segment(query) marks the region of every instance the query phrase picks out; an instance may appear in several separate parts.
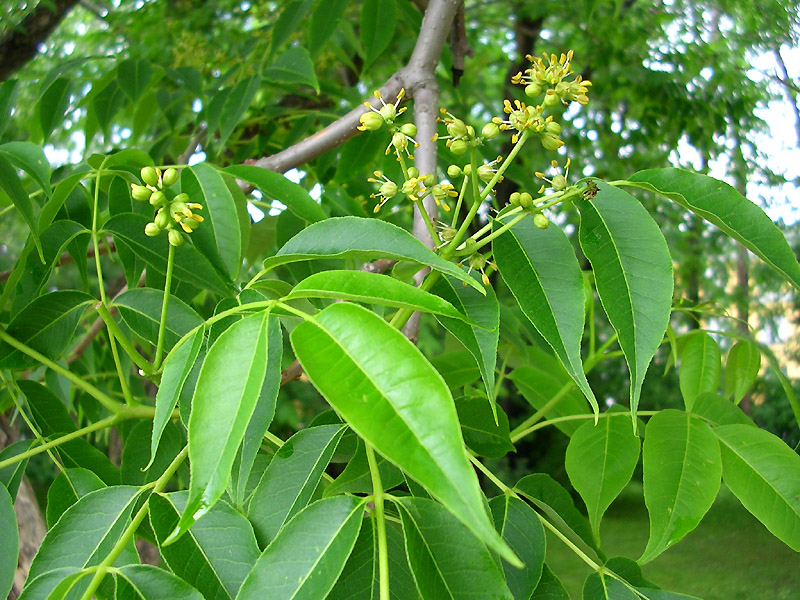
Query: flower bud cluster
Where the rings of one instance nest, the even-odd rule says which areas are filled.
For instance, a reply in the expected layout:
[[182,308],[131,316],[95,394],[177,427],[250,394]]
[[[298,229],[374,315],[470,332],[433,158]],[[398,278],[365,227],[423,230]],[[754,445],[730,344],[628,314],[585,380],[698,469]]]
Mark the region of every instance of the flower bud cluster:
[[526,55],[532,67],[516,74],[511,80],[513,84],[525,85],[525,94],[531,98],[538,98],[542,93],[546,94],[543,100],[544,106],[553,106],[559,103],[568,104],[574,100],[585,106],[588,102],[588,89],[593,84],[589,81],[584,81],[580,75],[571,80],[567,79],[573,72],[571,66],[573,51],[571,50],[566,54],[562,54],[558,58],[554,53],[549,56],[545,53],[542,58]]
[[204,218],[192,211],[203,209],[201,204],[191,202],[187,193],[180,193],[170,199],[165,190],[177,182],[179,177],[178,171],[174,168],[169,168],[164,171],[157,167],[145,167],[140,171],[141,179],[145,185],[131,184],[133,198],[138,201],[148,201],[156,210],[154,220],[146,225],[144,230],[146,235],[153,237],[160,235],[163,231],[167,231],[169,243],[173,246],[179,246],[185,241],[178,227],[188,234],[194,231],[203,222]]
[[414,159],[409,147],[415,148],[419,146],[418,142],[414,139],[417,133],[416,127],[412,124],[397,125],[394,120],[406,111],[406,107],[398,108],[405,95],[405,90],[401,89],[397,96],[396,101],[392,104],[387,104],[383,99],[381,92],[377,90],[372,94],[382,105],[378,108],[365,101],[364,106],[369,110],[360,116],[360,125],[356,128],[361,131],[377,131],[386,126],[393,137],[386,149],[387,156],[393,149],[399,159],[404,153],[411,159]]

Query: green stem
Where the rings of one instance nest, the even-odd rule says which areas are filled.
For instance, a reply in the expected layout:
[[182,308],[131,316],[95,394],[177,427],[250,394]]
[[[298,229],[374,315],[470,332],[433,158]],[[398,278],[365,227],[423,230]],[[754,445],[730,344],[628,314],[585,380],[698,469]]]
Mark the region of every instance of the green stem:
[[35,350],[18,341],[3,330],[0,329],[0,339],[59,374],[65,377],[77,387],[81,389],[96,399],[103,406],[113,413],[117,413],[125,408],[125,405],[113,399],[98,389],[67,369]]
[[163,300],[157,340],[156,353],[154,359],[154,370],[158,371],[161,365],[164,342],[164,336],[166,327],[168,306],[169,302],[174,263],[174,259],[175,247],[171,244],[169,244],[167,263],[166,275]]
[[412,198],[413,201],[420,213],[431,237],[433,240],[435,245],[438,246],[442,243],[437,231],[428,214],[423,201],[429,194],[426,193],[422,196],[416,198]]
[[[559,423],[580,420],[596,419],[594,414],[581,414],[579,415],[571,415],[553,418],[536,424],[525,430],[520,432],[512,441],[516,441],[535,431],[551,425],[555,425]],[[626,413],[616,412],[608,412],[600,413],[597,418],[604,418]],[[653,416],[660,411],[637,411],[637,416]]]
[[507,168],[508,168],[522,148],[530,136],[530,131],[525,129],[522,133],[516,145],[512,149],[509,154],[497,170],[493,177],[484,189],[480,196],[481,201],[493,190]]
[[138,352],[114,319],[108,308],[105,304],[100,303],[95,307],[99,316],[103,320],[111,335],[116,338],[122,348],[147,377],[152,373],[152,367],[148,361]]
[[469,181],[469,177],[464,176],[461,188],[454,211],[453,218],[450,226],[455,228],[462,203],[466,193]]
[[484,465],[480,461],[477,457],[471,453],[468,453],[468,457],[473,464],[493,483],[502,491],[505,493],[512,493],[514,492],[498,478]]
[[379,572],[379,600],[390,600],[390,592],[388,552],[384,505],[385,496],[374,451],[371,445],[364,441],[371,477],[373,489],[374,514],[376,521],[378,548]]
[[489,235],[477,241],[477,245],[472,247],[468,250],[456,251],[453,256],[461,256],[471,254],[481,248],[488,243],[492,241],[510,229],[515,225],[525,219],[531,213],[525,210],[525,212],[517,216],[509,222],[505,224]]
[[92,216],[92,228],[91,233],[94,252],[95,263],[99,285],[100,297],[103,304],[107,304],[107,300],[102,272],[98,239],[98,224],[100,181],[100,177],[105,161],[105,159],[97,171],[97,176],[94,183],[94,198]]
[[128,382],[128,377],[123,368],[120,359],[119,354],[115,340],[115,336],[109,332],[109,342],[111,349],[113,358],[117,372],[118,378],[126,404],[130,406],[136,403],[131,393]]

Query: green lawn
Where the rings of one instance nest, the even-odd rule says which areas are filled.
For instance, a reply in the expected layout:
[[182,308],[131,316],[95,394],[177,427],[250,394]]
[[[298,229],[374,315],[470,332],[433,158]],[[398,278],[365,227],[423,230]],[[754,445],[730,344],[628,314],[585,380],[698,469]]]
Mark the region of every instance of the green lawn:
[[[675,546],[644,567],[644,576],[664,589],[693,595],[706,600],[800,600],[800,556],[774,537],[744,509],[735,497],[723,486],[720,496],[698,527]],[[603,549],[609,557],[622,556],[637,559],[645,547],[649,530],[647,512],[642,499],[641,486],[631,485],[610,508],[603,520],[601,531]],[[583,582],[590,571],[575,555],[551,534],[548,538],[548,563],[564,584],[573,600],[580,599]]]

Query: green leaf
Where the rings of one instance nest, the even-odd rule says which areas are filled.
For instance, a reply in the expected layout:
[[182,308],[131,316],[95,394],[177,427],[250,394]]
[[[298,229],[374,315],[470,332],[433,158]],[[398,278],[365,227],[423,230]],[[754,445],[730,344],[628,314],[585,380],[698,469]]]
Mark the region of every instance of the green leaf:
[[715,426],[721,425],[740,424],[755,426],[755,424],[740,408],[724,397],[711,393],[703,393],[697,397],[692,407],[691,412],[696,415]]
[[[82,292],[66,290],[48,293],[35,299],[16,315],[7,327],[6,332],[20,342],[52,359],[56,359],[66,350],[78,326],[81,317],[88,305],[94,302],[94,298]],[[34,365],[36,361],[4,342],[0,342],[0,368],[19,369]]]
[[83,497],[89,493],[106,487],[105,483],[92,471],[82,468],[66,468],[58,475],[48,489],[47,497],[46,520],[48,528],[52,528],[66,511]]
[[[162,274],[166,273],[168,249],[167,235],[152,238],[145,235],[144,228],[148,221],[145,216],[130,213],[113,216],[104,226],[104,230],[114,235],[115,241],[126,245],[149,266]],[[175,249],[174,278],[224,296],[231,295],[232,283],[221,275],[201,252],[191,244],[186,243]]]
[[360,134],[342,145],[339,161],[336,166],[334,181],[338,183],[344,183],[358,176],[369,166],[382,156],[386,143],[386,138],[376,132]]
[[92,492],[83,497],[66,511],[59,520],[47,533],[30,567],[29,579],[33,580],[41,574],[63,567],[76,567],[83,568],[97,565],[106,557],[128,524],[135,500],[140,492],[139,488],[130,486],[113,486]]
[[292,290],[286,299],[299,298],[331,298],[347,300],[354,302],[375,304],[445,315],[462,321],[469,318],[460,312],[448,301],[438,296],[383,274],[346,270],[332,270],[313,274],[299,282]]
[[681,393],[687,410],[691,410],[694,402],[698,395],[704,392],[716,393],[719,383],[722,369],[720,348],[714,339],[704,331],[691,334],[682,349],[679,376]]
[[536,589],[529,600],[571,600],[562,583],[550,569],[546,563],[543,567],[542,574]]
[[[135,334],[155,345],[157,342],[164,296],[163,290],[150,288],[136,288],[125,291],[114,299],[113,304],[118,310],[125,322]],[[170,349],[185,335],[194,329],[203,325],[204,321],[192,308],[171,293],[167,313],[167,319],[164,336],[165,349]]]
[[135,103],[147,87],[151,80],[153,71],[151,63],[146,59],[127,59],[119,63],[117,67],[117,81],[119,86],[130,99]]
[[484,508],[484,501],[475,473],[466,456],[452,397],[445,383],[416,347],[402,334],[373,313],[354,304],[338,303],[325,308],[311,321],[306,321],[295,328],[290,337],[296,355],[313,384],[356,432],[380,453],[415,479],[440,501],[480,539],[512,564],[520,563],[493,529]]
[[734,424],[717,427],[713,430],[720,442],[722,453],[723,476],[726,484],[748,510],[767,527],[770,532],[794,550],[800,553],[800,456],[779,439],[766,431],[750,426]]
[[663,235],[649,214],[635,198],[620,190],[602,182],[597,182],[598,192],[592,200],[575,200],[581,214],[579,237],[582,250],[592,265],[598,294],[604,309],[616,332],[630,372],[630,398],[631,418],[635,421],[642,385],[647,368],[663,338],[669,321],[673,288],[672,261]]
[[[357,439],[357,448],[353,456],[339,476],[323,490],[323,497],[346,493],[354,494],[359,493],[373,493],[373,488],[371,474],[363,440]],[[383,489],[388,490],[404,482],[403,473],[382,456],[377,456],[376,461]]]
[[643,564],[652,560],[695,528],[711,506],[719,489],[722,467],[719,451],[719,445],[711,429],[696,417],[678,410],[669,409],[660,412],[651,418],[646,427],[643,449],[644,494],[650,520],[650,535],[646,549],[637,562]]
[[461,388],[474,382],[480,377],[480,372],[471,354],[467,351],[456,351],[439,355],[431,359],[431,363],[442,376],[450,389],[453,390]]
[[277,255],[266,259],[263,266],[266,271],[280,265],[300,261],[323,258],[355,258],[365,260],[385,259],[398,260],[406,260],[427,266],[466,282],[480,291],[485,292],[483,286],[464,271],[434,253],[406,231],[390,223],[370,218],[350,217],[328,218],[321,222],[310,225],[292,238],[278,251]]
[[325,598],[337,580],[356,541],[363,519],[365,504],[361,499],[348,496],[338,496],[317,501],[301,511],[291,519],[261,555],[243,584],[237,597],[242,600],[250,598],[292,598],[298,600]]
[[233,324],[220,335],[208,351],[200,371],[192,402],[192,409],[188,425],[188,446],[191,474],[188,502],[179,524],[165,543],[169,544],[180,536],[220,498],[226,487],[234,459],[258,400],[265,377],[268,345],[267,327],[268,311],[246,317]]
[[39,122],[44,140],[46,142],[54,128],[64,122],[64,115],[69,105],[72,80],[64,77],[57,77],[47,88],[42,95],[38,105]]
[[165,360],[160,384],[156,395],[154,416],[151,441],[150,460],[145,468],[149,468],[155,457],[163,431],[167,424],[171,420],[173,411],[177,405],[182,390],[199,354],[204,338],[204,328],[198,328],[192,336],[188,338],[179,346],[173,348]]
[[[515,450],[510,438],[508,418],[502,408],[498,407],[494,401],[478,397],[465,396],[456,399],[455,404],[462,432],[466,445],[479,456],[498,459]],[[490,407],[489,403],[495,405]]]
[[271,32],[272,36],[270,42],[269,55],[273,55],[274,51],[278,49],[295,31],[300,21],[307,13],[312,0],[293,0],[285,4],[280,15]]
[[517,569],[503,563],[503,569],[507,585],[515,600],[529,600],[541,578],[545,559],[546,545],[545,532],[537,514],[523,500],[504,494],[492,498],[489,503],[495,526],[510,546],[525,564],[524,569]]
[[487,598],[506,599],[511,600],[513,596],[506,585],[502,573],[488,550],[462,523],[436,502],[427,499],[407,497],[397,500],[404,531],[409,564],[422,600],[468,599],[472,598],[483,600]]
[[379,55],[385,50],[392,40],[397,22],[397,8],[395,0],[375,0],[362,3],[361,18],[361,43],[364,50],[364,64],[362,72],[366,72]]
[[3,549],[0,553],[0,597],[7,597],[13,585],[19,553],[19,536],[16,516],[12,499],[8,491],[4,486],[0,484],[0,537],[3,541]]
[[166,570],[150,565],[127,565],[117,570],[117,600],[129,599],[140,600],[155,600],[165,598],[173,600],[204,600],[204,598],[198,591],[182,580]]
[[252,102],[256,94],[261,83],[261,78],[257,74],[243,79],[238,82],[227,96],[223,107],[220,128],[220,136],[217,142],[219,148],[223,148],[228,139],[238,123],[239,123]]
[[[126,101],[125,93],[123,92],[116,79],[112,79],[94,95],[95,85],[87,97],[98,123],[107,137],[111,132],[110,126],[113,119]],[[100,85],[103,83],[101,78]]]
[[[18,461],[0,469],[0,485],[5,486],[13,501],[15,500],[21,481],[28,463],[28,458]],[[36,443],[36,440],[27,439],[29,440],[19,440],[8,445],[0,451],[0,462],[1,462],[19,455],[28,450]]]
[[11,110],[15,102],[18,90],[18,82],[15,78],[0,83],[0,136],[11,121]]
[[[538,411],[546,409],[541,416],[550,419],[587,414],[587,409],[583,396],[572,387],[572,382],[558,373],[524,365],[512,371],[509,377],[526,400]],[[556,422],[555,426],[569,437],[582,425],[583,420]],[[560,393],[560,399],[553,401]]]
[[[123,451],[120,470],[122,483],[129,485],[143,485],[154,482],[163,474],[185,446],[185,439],[177,425],[169,422],[163,433],[160,445],[153,460],[149,460],[147,451],[151,441],[153,421],[145,420],[135,424],[127,434]],[[179,469],[180,477],[184,478],[187,473],[186,466],[182,464]]]
[[219,171],[207,163],[203,162],[182,170],[181,179],[181,189],[190,196],[190,200],[204,205],[198,212],[206,220],[190,235],[196,248],[205,255],[219,272],[225,274],[228,279],[235,280],[241,267],[241,257],[243,245],[236,205],[233,196]]
[[150,520],[162,557],[169,569],[179,577],[199,590],[206,599],[222,600],[235,598],[242,583],[258,558],[259,552],[251,525],[243,516],[224,501],[219,501],[194,524],[188,533],[170,545],[164,545],[164,541],[174,529],[187,506],[188,492],[175,492],[167,494],[154,494],[149,498]]
[[800,265],[782,233],[760,207],[744,197],[728,184],[704,175],[673,168],[643,170],[633,175],[629,180],[670,199],[718,227],[729,236],[735,239],[777,271],[796,288],[800,288]]
[[262,192],[265,202],[276,200],[284,204],[293,213],[300,218],[312,223],[324,220],[327,216],[320,206],[302,186],[289,180],[283,175],[264,168],[250,165],[234,165],[224,168],[223,171],[258,188]]
[[618,580],[613,578],[604,572],[599,572],[590,574],[585,581],[582,593],[582,600],[640,600],[640,598],[634,591]]
[[746,340],[741,340],[732,346],[729,352],[725,367],[724,382],[725,395],[733,398],[734,403],[739,404],[755,382],[761,367],[761,354],[755,344]]
[[[585,319],[583,276],[572,245],[560,227],[537,228],[532,218],[526,218],[492,242],[493,257],[503,278],[515,297],[522,311],[552,348],[567,372],[588,400],[596,414],[599,410],[597,401],[585,377],[580,351]],[[496,231],[503,223],[498,219],[492,223]]]
[[628,483],[638,462],[640,449],[640,440],[631,430],[626,414],[605,413],[598,423],[586,422],[572,435],[566,452],[565,467],[572,484],[586,504],[590,523],[596,540],[600,541],[600,523],[606,510]]
[[309,30],[308,41],[309,51],[311,55],[315,55],[329,38],[336,30],[341,19],[349,3],[349,0],[324,0],[317,3],[313,13]]
[[27,224],[29,228],[34,242],[38,251],[40,259],[44,262],[44,257],[42,248],[39,239],[37,223],[37,218],[34,211],[34,204],[30,199],[28,194],[23,187],[15,169],[6,158],[4,154],[0,152],[0,190],[4,191],[11,199],[16,208]]
[[308,504],[346,428],[341,425],[324,425],[301,430],[295,434],[280,447],[270,462],[253,494],[249,504],[247,516],[253,524],[260,546],[265,547],[274,539],[284,524]]
[[469,318],[473,324],[465,323],[463,317],[456,319],[436,315],[438,321],[454,336],[458,339],[473,356],[479,367],[493,416],[493,421],[497,423],[494,400],[495,390],[495,372],[499,334],[499,306],[493,289],[490,285],[481,293],[474,288],[465,286],[461,283],[445,276],[438,278],[430,290],[450,303]]
[[269,67],[262,72],[264,79],[270,83],[306,85],[313,88],[318,95],[320,91],[319,82],[316,75],[314,65],[308,50],[299,46],[288,49]]
[[50,164],[42,149],[39,145],[28,142],[10,142],[0,146],[0,153],[14,166],[24,171],[31,176],[44,193],[47,198],[51,196],[50,173]]

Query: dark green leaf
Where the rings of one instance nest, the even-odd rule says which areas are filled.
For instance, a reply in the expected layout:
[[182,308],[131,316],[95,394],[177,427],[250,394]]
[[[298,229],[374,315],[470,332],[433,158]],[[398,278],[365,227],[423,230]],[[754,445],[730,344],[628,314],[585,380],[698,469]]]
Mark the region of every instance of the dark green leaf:
[[119,63],[117,67],[117,72],[118,76],[117,81],[119,86],[129,97],[135,103],[151,81],[153,69],[149,61],[145,59],[128,59]]
[[72,82],[69,78],[59,77],[48,86],[42,95],[38,106],[39,118],[39,122],[44,140],[46,142],[54,128],[63,122],[64,115],[69,105]]
[[34,209],[34,204],[30,199],[28,194],[23,187],[15,169],[7,159],[3,153],[0,153],[0,190],[4,191],[10,198],[18,211],[28,225],[39,254],[40,259],[44,262],[43,252],[38,234],[37,219]]
[[746,340],[741,340],[732,346],[729,352],[725,367],[724,384],[725,395],[733,398],[734,403],[738,404],[751,388],[757,377],[761,366],[761,354],[755,344]]
[[680,378],[680,389],[687,410],[691,410],[696,397],[703,392],[715,393],[718,387],[722,370],[720,349],[715,340],[705,332],[701,331],[689,336],[681,351]]
[[[572,387],[572,382],[565,375],[561,376],[560,372],[546,371],[535,367],[523,366],[512,371],[509,377],[526,400],[538,411],[548,408],[540,415],[550,419],[587,414],[587,409],[583,396]],[[556,422],[555,426],[569,437],[583,424],[583,419]],[[558,400],[553,402],[556,396],[560,396]]]
[[[370,470],[363,441],[359,437],[356,452],[340,475],[329,485],[324,490],[323,497],[346,493],[373,493],[373,488]],[[376,461],[383,489],[388,490],[404,482],[403,473],[382,456],[377,456]]]
[[24,171],[30,175],[48,198],[51,196],[50,175],[50,164],[41,147],[30,142],[10,142],[0,146],[0,153],[14,166]]
[[369,132],[360,135],[344,143],[341,150],[340,159],[336,167],[334,182],[344,183],[356,177],[379,157],[383,156],[383,150],[387,144],[387,137],[377,132]]
[[262,72],[264,79],[269,82],[283,84],[300,84],[312,87],[319,95],[320,89],[314,66],[308,51],[304,48],[298,46],[289,49],[285,52],[269,67]]
[[312,16],[308,39],[310,55],[315,55],[328,39],[336,30],[341,19],[347,7],[349,0],[323,0],[317,3]]
[[590,574],[585,581],[582,594],[582,600],[640,600],[640,597],[631,589],[623,583],[603,572]]
[[546,563],[543,567],[542,574],[536,589],[529,600],[570,600],[569,595],[561,582],[550,569]]
[[226,98],[222,113],[220,128],[220,136],[217,142],[220,148],[224,147],[229,137],[246,112],[257,92],[261,82],[261,78],[257,75],[241,79],[233,88]]
[[272,38],[270,42],[269,54],[272,55],[295,31],[300,21],[307,13],[312,0],[292,0],[284,5],[280,15],[272,31]]
[[134,485],[143,485],[156,481],[166,470],[184,447],[185,443],[184,437],[178,427],[172,423],[168,423],[161,438],[161,442],[153,460],[149,460],[148,448],[152,437],[152,421],[146,420],[135,424],[126,437],[121,464],[121,476],[123,484]]
[[363,71],[367,70],[392,41],[397,21],[397,9],[395,0],[375,0],[362,3],[361,20],[361,43],[364,50],[364,62]]
[[[478,455],[491,458],[501,458],[509,452],[514,452],[514,447],[510,439],[508,417],[501,407],[498,407],[494,401],[478,397],[467,396],[456,399],[455,404],[462,432],[466,445]],[[496,405],[490,407],[489,402]]]
[[442,376],[449,387],[453,390],[463,387],[476,381],[480,376],[480,372],[472,356],[466,351],[459,351],[442,354],[431,359],[431,363]]
[[[125,291],[114,299],[113,305],[117,307],[125,322],[135,334],[155,345],[157,341],[164,296],[163,290],[148,288],[136,288]],[[164,348],[169,350],[185,335],[194,329],[202,325],[204,321],[192,308],[174,295],[170,295],[167,313],[167,319],[164,336]]]
[[166,570],[150,565],[127,565],[117,570],[118,583],[116,600],[156,600],[166,598],[173,600],[204,600],[203,596],[195,589],[185,582]]
[[581,213],[579,238],[582,250],[592,265],[598,294],[611,323],[617,333],[620,346],[625,355],[631,377],[630,394],[631,417],[635,421],[642,384],[647,368],[663,338],[669,321],[673,288],[672,261],[662,233],[652,218],[637,200],[613,186],[600,182],[594,199],[575,201]]
[[19,535],[13,501],[6,487],[0,484],[0,537],[3,541],[3,548],[0,554],[0,597],[8,596],[14,582],[14,578],[17,567],[17,563],[19,552]]
[[[13,502],[15,499],[23,476],[28,463],[28,459],[24,459],[0,469],[0,485],[5,486],[11,497]],[[19,440],[8,445],[0,451],[0,462],[14,457],[30,449],[37,442],[34,440]]]
[[11,121],[11,110],[15,102],[18,90],[17,86],[18,82],[15,78],[0,83],[0,136]]
[[69,468],[63,470],[56,478],[48,489],[47,499],[46,518],[48,528],[52,528],[67,509],[89,493],[107,487],[101,479],[91,471],[83,468]]

